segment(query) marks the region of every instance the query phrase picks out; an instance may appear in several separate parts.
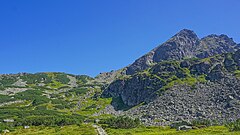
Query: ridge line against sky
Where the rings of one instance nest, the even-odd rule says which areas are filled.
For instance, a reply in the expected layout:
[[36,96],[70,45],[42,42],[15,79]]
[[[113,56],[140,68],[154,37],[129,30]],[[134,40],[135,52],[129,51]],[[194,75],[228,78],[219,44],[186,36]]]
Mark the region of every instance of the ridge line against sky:
[[14,0],[9,1],[1,1],[0,4],[0,56],[2,60],[0,68],[0,74],[9,73],[28,72],[32,73],[39,72],[49,72],[53,71],[60,72],[65,72],[75,74],[86,74],[91,76],[95,76],[101,72],[105,72],[122,68],[132,63],[136,59],[148,52],[171,37],[179,31],[184,28],[192,30],[201,38],[210,34],[225,34],[233,38],[235,42],[240,43],[240,15],[239,13],[240,1],[236,0],[203,0],[199,1],[185,0],[181,1],[177,0],[162,1],[156,0],[146,1],[148,0],[116,0],[118,1],[104,0],[100,1],[96,0],[88,1],[68,0],[53,0],[49,1],[45,0],[37,1],[26,0],[22,1]]

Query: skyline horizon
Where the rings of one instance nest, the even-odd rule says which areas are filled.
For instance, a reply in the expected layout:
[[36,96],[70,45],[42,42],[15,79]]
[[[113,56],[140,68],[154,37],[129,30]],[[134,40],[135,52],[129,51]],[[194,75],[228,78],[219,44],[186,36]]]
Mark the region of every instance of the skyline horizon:
[[[1,75],[15,74],[28,73],[32,74],[41,73],[63,73],[75,75],[86,75],[94,78],[95,77],[102,73],[108,73],[106,72],[116,71],[120,69],[124,68],[132,64],[135,60],[131,63],[129,63],[129,64],[118,69],[114,69],[107,71],[105,71],[101,72],[94,76],[92,76],[88,74],[77,74],[69,72],[61,71],[44,71],[28,72],[23,72],[7,73],[1,73]],[[141,57],[155,48],[159,46],[160,46],[171,38],[175,36],[174,35],[178,34],[179,33],[184,30],[189,30],[194,32],[200,40],[211,35],[218,35],[216,36],[224,35],[228,36],[228,37],[233,39],[233,40],[236,44],[240,45],[240,42],[236,42],[235,39],[223,33],[219,34],[213,34],[215,33],[210,34],[200,37],[199,36],[195,31],[191,29],[184,28],[180,30],[173,35],[168,39],[167,38],[164,42],[160,43],[150,50],[148,51],[144,54],[143,54],[137,58],[136,59],[140,58]]]

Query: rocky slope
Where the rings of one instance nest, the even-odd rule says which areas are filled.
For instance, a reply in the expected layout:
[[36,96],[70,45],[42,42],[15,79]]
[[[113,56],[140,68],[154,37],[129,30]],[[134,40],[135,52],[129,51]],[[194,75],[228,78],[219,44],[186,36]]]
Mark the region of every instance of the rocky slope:
[[240,53],[239,46],[230,38],[225,35],[212,35],[199,39],[193,31],[187,30],[182,30],[165,43],[154,49],[149,53],[140,58],[127,68],[127,76],[115,80],[105,89],[102,95],[104,97],[113,97],[113,100],[112,104],[115,110],[126,110],[124,111],[116,112],[113,110],[108,108],[109,113],[118,114],[124,114],[131,115],[134,117],[140,117],[146,124],[163,125],[169,124],[174,121],[185,120],[190,121],[196,119],[207,119],[216,120],[220,122],[231,120],[239,118],[240,110]]
[[127,113],[131,114],[133,116],[140,116],[142,120],[144,120],[146,124],[152,124],[165,125],[169,124],[174,121],[180,121],[184,120],[186,121],[190,121],[198,119],[204,119],[220,121],[221,122],[235,120],[240,118],[240,84],[240,80],[235,78],[229,77],[225,78],[218,82],[211,82],[209,81],[205,83],[197,83],[194,88],[188,85],[176,85],[172,87],[168,90],[164,92],[164,94],[160,96],[156,99],[146,105],[141,106],[137,108],[134,108]]

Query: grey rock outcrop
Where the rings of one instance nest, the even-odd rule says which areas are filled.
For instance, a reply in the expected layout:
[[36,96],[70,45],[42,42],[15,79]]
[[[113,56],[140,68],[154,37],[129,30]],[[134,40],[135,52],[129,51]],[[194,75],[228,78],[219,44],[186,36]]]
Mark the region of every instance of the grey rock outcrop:
[[145,74],[140,74],[142,75],[137,75],[132,77],[127,80],[117,80],[113,83],[103,92],[103,96],[108,97],[119,97],[122,99],[123,103],[129,106],[133,106],[138,104],[142,102],[147,102],[155,97],[154,91],[155,91],[163,86],[163,81],[159,80],[159,78],[155,77],[150,77]]
[[[143,102],[147,103],[153,100],[165,89],[176,83],[196,83],[199,81],[199,77],[202,77],[202,81],[206,80],[214,82],[218,82],[227,76],[231,76],[235,79],[234,72],[240,69],[240,66],[237,66],[239,63],[239,50],[238,52],[219,55],[212,57],[204,59],[189,60],[185,60],[180,62],[174,61],[164,61],[157,64],[147,70],[148,71],[139,72],[129,77],[121,79],[118,79],[111,83],[103,92],[103,96],[112,97],[118,97],[122,99],[123,103],[129,106],[134,106],[139,104]],[[234,68],[228,68],[233,66],[234,64],[235,66]],[[227,61],[228,61],[231,60],[230,65]]]
[[153,100],[160,94],[162,90],[167,88],[174,84],[174,80],[185,80],[190,77],[190,78],[198,82],[198,77],[200,76],[207,80],[214,82],[217,82],[229,75],[234,77],[234,72],[240,69],[240,50],[236,50],[240,48],[232,39],[225,35],[215,35],[213,34],[200,39],[198,37],[194,32],[190,30],[186,29],[182,30],[167,41],[161,45],[157,47],[145,55],[138,59],[132,64],[126,68],[127,77],[117,79],[109,84],[107,88],[103,91],[103,96],[114,97],[120,97],[124,104],[130,106],[134,106],[139,104],[143,102],[147,103]]

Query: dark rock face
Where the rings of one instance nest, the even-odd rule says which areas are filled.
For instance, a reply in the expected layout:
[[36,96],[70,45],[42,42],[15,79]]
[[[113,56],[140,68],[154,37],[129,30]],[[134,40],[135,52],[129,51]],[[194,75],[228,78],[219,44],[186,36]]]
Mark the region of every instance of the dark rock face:
[[201,75],[202,74],[206,74],[210,72],[210,68],[211,66],[209,62],[205,61],[203,62],[201,62],[192,66],[191,65],[191,70],[193,74]]
[[[107,89],[104,91],[103,95],[107,96],[116,97],[120,97],[126,105],[130,106],[134,106],[140,103],[144,102],[148,102],[152,100],[157,97],[159,93],[164,86],[169,86],[169,84],[174,85],[176,81],[176,83],[189,83],[189,81],[194,81],[191,83],[197,83],[199,76],[205,76],[203,80],[205,79],[212,82],[218,82],[230,75],[233,78],[235,78],[234,73],[235,71],[240,69],[239,65],[239,52],[219,55],[212,57],[203,59],[189,60],[185,60],[180,62],[174,61],[164,61],[157,64],[150,68],[146,71],[137,73],[133,75],[128,78],[117,80],[109,85]],[[225,62],[229,60],[231,62]]]
[[130,78],[126,80],[117,80],[114,82],[104,91],[103,96],[108,97],[119,97],[122,99],[123,103],[129,106],[133,106],[138,104],[142,102],[147,102],[150,100],[154,99],[155,96],[154,92],[163,86],[163,82],[156,77],[148,76],[145,74],[141,74],[143,75],[137,75]]
[[217,64],[210,72],[207,77],[208,80],[214,81],[221,80],[223,77],[224,79],[225,73],[224,72],[224,68],[221,64]]
[[240,67],[240,49],[234,54],[233,58],[234,56],[234,59],[239,67]]
[[195,58],[193,57],[201,58],[205,58],[218,54],[226,53],[230,52],[234,52],[238,49],[240,49],[239,45],[236,44],[233,40],[233,39],[225,35],[210,35],[200,39],[197,36],[194,32],[190,30],[184,29],[175,35],[170,39],[161,45],[157,47],[151,51],[147,54],[136,60],[134,63],[127,67],[126,74],[131,75],[139,71],[145,70],[146,69],[150,67],[154,63],[166,60],[181,60],[187,58]]

